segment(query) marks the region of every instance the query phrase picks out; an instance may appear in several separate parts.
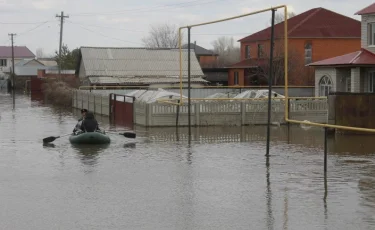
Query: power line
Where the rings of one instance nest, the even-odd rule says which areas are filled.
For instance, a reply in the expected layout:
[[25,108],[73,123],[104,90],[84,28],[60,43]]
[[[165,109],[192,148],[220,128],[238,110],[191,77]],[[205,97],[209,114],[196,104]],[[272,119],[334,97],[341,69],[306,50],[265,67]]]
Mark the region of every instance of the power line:
[[115,14],[127,12],[134,12],[146,10],[151,10],[149,9],[155,10],[155,8],[166,7],[171,6],[182,5],[194,2],[199,2],[202,0],[192,0],[194,1],[189,1],[185,2],[172,4],[158,5],[151,7],[146,7],[130,9],[125,10],[113,11],[104,13],[100,12],[96,12],[86,13],[76,14],[73,16],[88,16],[102,14],[100,15]]
[[93,27],[104,28],[118,30],[123,30],[129,32],[142,33],[149,32],[147,31],[131,30],[121,28],[109,27],[97,25],[89,24],[85,24],[74,22],[73,23],[70,19],[69,21],[66,21],[72,24],[74,24],[84,26],[89,26]]
[[[201,2],[204,0],[193,0],[195,1],[190,1],[182,3],[157,6],[149,7],[145,8],[131,9],[119,11],[115,11],[104,13],[100,12],[92,13],[74,14],[74,16],[91,16],[110,15],[114,15],[126,13],[140,13],[153,12],[169,8],[183,8],[207,4],[220,1],[227,1],[225,0],[212,0],[208,2]],[[196,4],[187,4],[189,3],[193,3],[196,2]],[[178,7],[173,7],[173,6],[177,6]],[[234,1],[236,0],[231,0]]]
[[0,24],[9,25],[18,25],[33,24],[40,24],[45,22],[45,21],[43,22],[0,22]]
[[[143,45],[143,44],[135,42],[123,40],[118,38],[111,37],[106,35],[92,30],[84,27],[80,25],[76,24],[83,29],[88,31],[102,36],[108,38],[124,42],[129,43],[131,43],[139,45]],[[68,23],[70,23],[69,21]]]
[[[85,24],[74,22],[70,20],[66,22],[73,24],[84,26],[94,27],[111,29],[116,30],[122,30],[126,32],[143,33],[148,33],[149,31],[134,30],[130,30],[122,28],[110,27],[97,25],[91,24]],[[241,32],[243,33],[192,33],[192,35],[199,35],[208,36],[212,36],[223,35],[221,36],[228,35],[247,35],[251,33],[247,33]]]
[[20,36],[30,32],[46,24],[47,23],[51,22],[52,21],[47,21],[45,22],[44,22],[35,27],[32,28],[28,30],[18,34],[18,36]]

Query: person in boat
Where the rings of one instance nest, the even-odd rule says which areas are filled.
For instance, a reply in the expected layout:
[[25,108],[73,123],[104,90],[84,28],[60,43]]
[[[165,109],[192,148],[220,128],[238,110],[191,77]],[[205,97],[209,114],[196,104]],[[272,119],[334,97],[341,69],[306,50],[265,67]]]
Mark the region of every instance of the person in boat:
[[83,120],[81,125],[80,128],[83,132],[91,132],[100,131],[98,122],[97,121],[94,116],[93,112],[87,112],[84,119]]
[[81,109],[81,117],[78,121],[78,122],[75,127],[73,131],[73,133],[80,131],[81,131],[81,128],[82,122],[84,119],[86,115],[86,113],[89,111],[86,109]]

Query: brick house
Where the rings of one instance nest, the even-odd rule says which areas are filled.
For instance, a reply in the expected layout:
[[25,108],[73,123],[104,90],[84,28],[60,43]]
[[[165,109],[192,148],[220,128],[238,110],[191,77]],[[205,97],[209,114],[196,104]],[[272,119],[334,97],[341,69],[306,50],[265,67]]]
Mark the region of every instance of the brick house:
[[342,55],[312,63],[309,65],[315,68],[315,96],[328,96],[329,92],[333,91],[344,92],[364,92],[375,93],[375,2],[373,4],[357,12],[356,15],[361,15],[361,48],[360,48],[354,52],[347,53]]
[[[217,62],[218,54],[210,50],[204,48],[196,44],[196,42],[192,43],[190,43],[190,49],[194,50],[196,56],[201,68],[212,68],[217,66]],[[186,44],[181,47],[181,48],[186,49],[188,49],[188,44]]]
[[[314,85],[314,68],[307,66],[307,64],[358,50],[360,48],[361,32],[361,22],[326,9],[322,8],[315,8],[288,19],[288,68],[289,84],[294,85]],[[228,76],[228,85],[262,85],[267,84],[269,65],[269,54],[271,27],[263,30],[238,40],[241,44],[241,61],[229,67]],[[274,80],[273,84],[280,85],[284,84],[284,25],[284,21],[274,26],[275,43],[274,56]]]
[[[207,84],[214,85],[228,85],[228,68],[218,67],[218,54],[210,50],[204,48],[198,45],[195,42],[190,44],[190,48],[194,50],[196,55],[196,57],[201,67],[204,74],[204,79],[211,82]],[[183,50],[188,48],[188,44],[186,44],[182,46]]]

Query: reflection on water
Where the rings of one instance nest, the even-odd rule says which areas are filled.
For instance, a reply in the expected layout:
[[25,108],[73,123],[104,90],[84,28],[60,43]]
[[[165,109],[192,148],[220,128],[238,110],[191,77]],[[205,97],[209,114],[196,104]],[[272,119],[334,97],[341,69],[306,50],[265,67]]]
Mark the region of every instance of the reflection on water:
[[91,166],[95,166],[98,162],[99,154],[109,147],[109,144],[101,145],[92,145],[72,144],[72,149],[77,153],[79,158],[83,164]]
[[[127,139],[119,135],[111,135],[111,144],[103,146],[70,145],[68,138],[60,138],[49,144],[42,144],[43,137],[63,135],[71,131],[80,115],[78,110],[67,111],[40,104],[24,95],[16,96],[16,109],[12,112],[11,97],[0,92],[0,198],[2,218],[1,227],[6,229],[212,229],[375,229],[375,194],[375,162],[372,136],[351,136],[337,135],[328,139],[328,174],[323,173],[323,130],[318,128],[303,129],[297,126],[272,127],[270,158],[265,157],[266,126],[236,127],[201,127],[192,129],[192,143],[188,146],[188,128],[149,128],[135,127],[137,139]],[[127,127],[111,125],[106,117],[96,116],[104,129],[123,130]]]

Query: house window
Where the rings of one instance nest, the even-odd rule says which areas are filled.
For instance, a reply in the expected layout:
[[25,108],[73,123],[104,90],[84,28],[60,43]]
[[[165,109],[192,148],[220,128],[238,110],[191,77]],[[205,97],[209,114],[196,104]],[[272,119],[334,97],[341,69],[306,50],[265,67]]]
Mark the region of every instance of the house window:
[[326,76],[324,76],[320,79],[319,84],[319,96],[328,96],[330,91],[332,90],[333,85],[331,80],[330,77]]
[[251,57],[250,54],[250,47],[251,46],[247,45],[245,47],[245,59],[249,59]]
[[7,59],[0,59],[0,66],[4,67],[7,66]]
[[371,72],[369,73],[368,82],[368,92],[370,92],[374,93],[375,91],[375,72]]
[[262,44],[258,44],[258,58],[259,58],[263,57],[264,53],[264,46]]
[[312,46],[311,42],[309,42],[305,44],[305,63],[306,65],[311,63],[312,61]]
[[351,92],[351,77],[349,76],[350,77],[346,77],[345,80],[345,84],[346,92]]
[[369,23],[368,26],[368,45],[375,45],[375,23]]
[[234,85],[239,85],[239,73],[240,72],[236,71],[234,73]]

